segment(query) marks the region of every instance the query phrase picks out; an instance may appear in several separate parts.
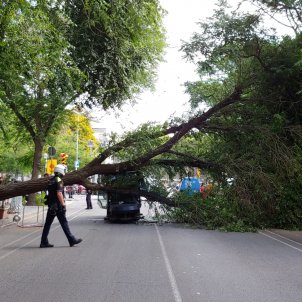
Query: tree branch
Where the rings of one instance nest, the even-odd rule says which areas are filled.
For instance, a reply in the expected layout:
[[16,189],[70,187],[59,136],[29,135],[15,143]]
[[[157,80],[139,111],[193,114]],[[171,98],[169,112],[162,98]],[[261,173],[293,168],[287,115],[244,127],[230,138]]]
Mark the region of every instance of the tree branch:
[[[231,95],[215,105],[207,111],[200,115],[178,126],[172,127],[163,131],[160,131],[154,135],[154,139],[169,134],[175,134],[167,142],[161,145],[150,152],[134,160],[113,164],[102,164],[103,161],[117,151],[121,150],[130,144],[135,142],[133,137],[128,138],[121,142],[107,149],[98,157],[81,169],[68,173],[64,177],[64,181],[65,185],[78,184],[83,184],[89,176],[97,174],[114,174],[138,169],[148,164],[150,160],[163,153],[170,151],[173,146],[190,131],[195,128],[198,129],[212,116],[221,110],[241,100],[241,88],[237,87]],[[16,196],[18,196],[45,190],[48,182],[47,178],[41,178],[39,179],[31,180],[20,183],[11,184],[4,186],[0,184],[0,200]],[[194,164],[204,164],[201,162],[194,161]]]

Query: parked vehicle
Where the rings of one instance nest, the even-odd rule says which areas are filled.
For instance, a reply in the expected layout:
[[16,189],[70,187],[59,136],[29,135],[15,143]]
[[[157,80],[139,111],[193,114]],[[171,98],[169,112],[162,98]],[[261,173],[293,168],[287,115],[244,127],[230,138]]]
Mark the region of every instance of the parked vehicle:
[[[119,220],[124,221],[134,221],[143,218],[143,216],[140,212],[141,204],[141,197],[134,194],[121,192],[109,192],[109,191],[104,194],[100,193],[99,196],[101,197],[99,201],[100,205],[104,208],[103,204],[106,204],[107,212],[106,220],[113,221]],[[137,172],[129,172],[122,175],[117,175],[109,177],[108,182],[111,186],[127,191],[133,190],[137,191],[143,188],[143,180]],[[104,196],[106,196],[107,202],[104,202]]]
[[118,220],[125,220],[129,221],[134,220],[138,220],[142,218],[142,216],[140,212],[141,205],[141,201],[140,197],[135,196],[128,194],[112,193],[108,193],[107,214],[107,218],[109,221]]
[[78,185],[77,190],[77,194],[82,195],[86,195],[86,188],[82,185]]

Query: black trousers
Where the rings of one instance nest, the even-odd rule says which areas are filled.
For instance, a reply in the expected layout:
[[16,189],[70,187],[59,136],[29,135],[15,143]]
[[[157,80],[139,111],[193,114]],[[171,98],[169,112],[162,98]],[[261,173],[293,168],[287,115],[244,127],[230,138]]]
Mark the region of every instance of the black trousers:
[[46,219],[42,234],[41,241],[42,244],[47,244],[48,242],[48,236],[50,229],[55,217],[57,217],[62,228],[68,240],[69,244],[73,243],[76,239],[72,233],[71,232],[69,228],[68,222],[66,218],[66,210],[64,209],[54,210],[50,208],[48,208]]
[[87,210],[88,209],[92,209],[91,194],[87,194],[86,197]]

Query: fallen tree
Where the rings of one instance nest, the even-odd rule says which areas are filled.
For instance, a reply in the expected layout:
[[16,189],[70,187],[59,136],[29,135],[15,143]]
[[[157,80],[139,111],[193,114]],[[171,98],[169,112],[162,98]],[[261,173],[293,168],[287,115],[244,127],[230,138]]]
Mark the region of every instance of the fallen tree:
[[[67,174],[65,178],[65,185],[78,183],[94,190],[117,191],[126,189],[110,187],[103,182],[96,184],[89,183],[88,177],[95,174],[103,175],[122,174],[128,171],[139,170],[149,176],[159,176],[163,169],[170,176],[179,172],[184,167],[199,167],[210,170],[210,179],[214,180],[217,194],[212,194],[202,206],[209,206],[214,223],[210,223],[214,228],[226,223],[235,224],[236,228],[245,223],[261,226],[301,228],[302,159],[301,52],[301,26],[294,26],[294,36],[279,37],[274,31],[266,28],[261,8],[252,13],[228,12],[225,1],[221,1],[220,9],[216,10],[212,17],[199,24],[200,28],[199,33],[194,34],[190,42],[183,45],[182,49],[186,55],[197,67],[200,81],[185,83],[186,91],[190,96],[191,114],[185,119],[176,118],[172,121],[161,126],[147,124],[113,143],[114,137],[106,150],[100,152],[99,156],[81,169]],[[48,180],[43,178],[22,183],[0,186],[0,199],[36,192],[45,189]],[[251,1],[266,6],[273,12],[285,13],[291,24],[301,25],[301,4],[296,2],[290,7],[281,5],[285,1],[277,1],[278,5],[264,1]],[[166,193],[153,186],[154,190],[135,192],[131,193],[169,204]],[[204,221],[208,212],[201,208],[200,215],[194,217],[193,221]],[[192,202],[185,216],[196,213],[196,202]],[[104,164],[110,156],[116,159],[115,164]],[[208,105],[208,110],[202,113],[198,110]],[[220,214],[222,218],[219,223],[215,222]]]
[[[89,176],[98,174],[103,175],[109,175],[123,173],[128,171],[139,170],[144,167],[150,165],[171,165],[201,167],[215,165],[215,163],[209,163],[196,159],[191,156],[171,151],[176,144],[193,130],[198,128],[199,132],[209,119],[219,113],[223,109],[242,100],[241,95],[242,89],[239,87],[235,87],[233,92],[227,97],[202,114],[191,119],[179,125],[175,125],[165,129],[163,128],[151,134],[149,138],[157,139],[161,137],[167,137],[166,141],[145,154],[134,159],[112,164],[104,164],[105,160],[116,153],[133,145],[136,143],[135,136],[129,136],[120,142],[113,145],[106,149],[96,158],[84,167],[78,170],[67,173],[64,177],[64,181],[65,185],[80,184],[92,190],[119,191],[119,189],[106,186],[99,184],[93,184],[88,179]],[[48,178],[41,178],[22,182],[0,185],[0,200],[6,199],[16,196],[20,196],[45,190],[48,182]],[[143,196],[150,200],[161,199],[164,203],[169,203],[168,199],[155,193],[145,191],[131,192]],[[158,156],[169,152],[175,155],[175,160],[157,160]]]

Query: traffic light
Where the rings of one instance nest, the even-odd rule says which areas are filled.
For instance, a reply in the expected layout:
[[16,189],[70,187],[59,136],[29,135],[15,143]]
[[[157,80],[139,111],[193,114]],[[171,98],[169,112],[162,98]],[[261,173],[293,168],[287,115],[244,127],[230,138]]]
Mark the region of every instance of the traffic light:
[[68,155],[69,154],[64,153],[60,153],[60,160],[61,164],[67,165]]

